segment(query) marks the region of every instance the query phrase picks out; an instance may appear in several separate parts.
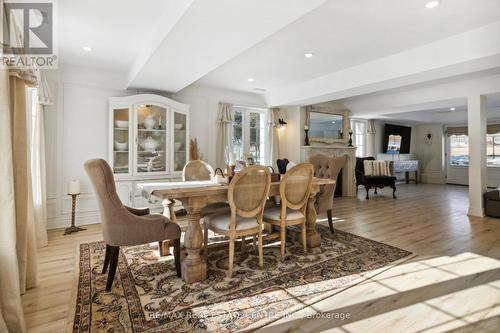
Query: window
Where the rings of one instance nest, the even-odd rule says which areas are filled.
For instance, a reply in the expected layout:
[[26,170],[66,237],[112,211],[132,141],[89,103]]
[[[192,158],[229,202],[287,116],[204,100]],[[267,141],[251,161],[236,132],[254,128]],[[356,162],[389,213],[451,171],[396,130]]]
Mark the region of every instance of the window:
[[487,134],[487,138],[486,142],[487,148],[487,166],[490,167],[500,167],[500,133],[495,133],[497,134]]
[[253,158],[255,163],[258,164],[265,165],[265,151],[267,110],[263,109],[236,107],[234,109],[234,119],[232,139],[232,145],[234,150],[240,158]]
[[450,150],[449,154],[450,158],[450,165],[455,166],[469,166],[469,156],[468,139],[468,135],[452,135],[449,137],[450,145]]
[[357,147],[356,152],[356,157],[364,157],[367,153],[366,149],[367,127],[367,122],[362,120],[351,120],[351,128],[353,131],[353,145]]
[[[448,138],[450,142],[449,147],[450,165],[455,166],[469,166],[469,150],[468,135],[452,135]],[[500,167],[500,132],[495,134],[487,134],[486,138],[487,160],[487,167]]]

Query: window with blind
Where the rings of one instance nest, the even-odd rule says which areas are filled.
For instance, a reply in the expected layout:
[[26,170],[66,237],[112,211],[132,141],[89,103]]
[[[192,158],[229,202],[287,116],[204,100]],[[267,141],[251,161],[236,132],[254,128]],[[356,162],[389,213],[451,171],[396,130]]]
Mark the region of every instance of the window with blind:
[[[469,166],[469,143],[467,135],[449,135],[449,164],[452,166]],[[486,158],[488,167],[500,167],[500,132],[495,134],[486,134],[486,142],[487,154]]]

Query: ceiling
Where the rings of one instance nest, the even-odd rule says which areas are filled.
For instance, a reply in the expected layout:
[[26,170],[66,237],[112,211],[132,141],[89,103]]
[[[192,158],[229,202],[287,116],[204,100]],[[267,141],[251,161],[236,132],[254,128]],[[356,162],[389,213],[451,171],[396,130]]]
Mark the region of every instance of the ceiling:
[[[433,107],[427,108],[423,105],[413,111],[405,112],[400,112],[384,114],[380,114],[379,119],[392,120],[414,124],[421,124],[426,123],[452,125],[461,124],[467,124],[468,119],[467,112],[467,106],[465,100],[458,100],[456,101],[443,101],[441,106],[432,108]],[[486,108],[487,120],[492,121],[500,121],[500,94],[486,95]],[[455,108],[455,110],[451,110],[451,108]]]
[[[379,58],[403,51],[500,20],[500,1],[492,0],[480,1],[460,0],[447,1],[433,10],[424,8],[425,0],[386,0],[382,1],[364,0],[332,0],[319,7],[285,28],[200,79],[202,84],[252,92],[254,87],[266,88],[270,92],[277,88],[302,82]],[[303,56],[307,52],[311,52],[315,55],[308,60]],[[247,82],[248,77],[256,78],[254,83]]]
[[[166,11],[176,0],[147,0],[147,6],[138,6],[138,1],[128,0],[108,0],[104,1],[94,0],[66,0],[57,2],[57,32],[60,63],[114,71],[127,72],[139,54],[144,40],[157,26],[156,22],[160,21]],[[81,48],[85,46],[91,47],[93,52],[86,52]]]
[[[65,0],[58,2],[58,39],[60,63],[120,72],[127,77],[126,86],[130,88],[145,88],[171,92],[176,92],[192,84],[263,94],[270,105],[298,105],[350,97],[402,86],[500,67],[500,0],[442,0],[438,7],[429,10],[423,6],[428,0],[307,0],[220,0],[216,1],[194,0],[150,0],[143,2],[128,0]],[[92,52],[83,51],[82,46],[91,46]],[[312,52],[314,57],[304,58],[305,52]]]

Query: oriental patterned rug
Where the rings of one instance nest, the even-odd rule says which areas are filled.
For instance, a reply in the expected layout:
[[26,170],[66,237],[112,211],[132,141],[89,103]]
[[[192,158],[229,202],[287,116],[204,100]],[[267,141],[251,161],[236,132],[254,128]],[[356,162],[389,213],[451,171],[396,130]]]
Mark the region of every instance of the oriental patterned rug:
[[117,272],[111,293],[105,291],[107,274],[101,274],[105,248],[104,242],[85,243],[80,245],[78,283],[75,298],[76,307],[68,332],[230,332],[255,329],[301,309],[308,305],[333,295],[348,287],[366,280],[371,272],[407,258],[411,253],[401,249],[338,230],[332,235],[326,226],[317,225],[322,238],[321,246],[310,251],[304,256],[300,242],[291,240],[287,241],[287,254],[285,260],[281,262],[279,243],[268,242],[264,248],[264,271],[258,268],[258,255],[251,243],[246,244],[244,252],[236,246],[234,278],[227,278],[228,245],[222,237],[212,237],[208,252],[208,277],[206,281],[188,285],[176,276],[172,257],[159,257],[157,243],[121,248]]

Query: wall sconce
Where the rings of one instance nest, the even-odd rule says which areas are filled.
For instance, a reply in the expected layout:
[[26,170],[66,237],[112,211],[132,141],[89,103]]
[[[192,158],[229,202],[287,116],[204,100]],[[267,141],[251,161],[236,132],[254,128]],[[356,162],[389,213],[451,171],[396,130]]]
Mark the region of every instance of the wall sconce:
[[280,128],[284,128],[285,124],[286,126],[287,124],[286,120],[285,122],[283,118],[279,118],[279,126]]
[[426,136],[425,140],[426,144],[431,145],[432,145],[432,134],[430,133],[429,132]]

